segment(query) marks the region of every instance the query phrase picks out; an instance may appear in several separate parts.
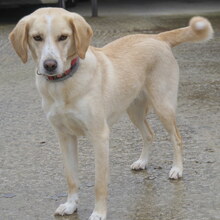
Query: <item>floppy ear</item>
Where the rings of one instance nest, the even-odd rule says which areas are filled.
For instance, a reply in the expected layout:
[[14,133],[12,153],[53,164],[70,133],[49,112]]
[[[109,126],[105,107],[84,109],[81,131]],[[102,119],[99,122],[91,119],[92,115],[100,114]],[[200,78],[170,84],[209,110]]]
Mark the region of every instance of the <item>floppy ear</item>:
[[28,26],[27,17],[21,19],[9,35],[9,40],[10,40],[12,44],[14,49],[23,62],[24,63],[26,63],[28,58],[27,42]]
[[75,44],[78,56],[83,59],[85,58],[85,55],[90,43],[91,38],[93,34],[92,28],[90,26],[85,20],[84,18],[79,15],[75,13],[72,13],[72,15],[70,19],[70,22],[72,26],[74,33]]

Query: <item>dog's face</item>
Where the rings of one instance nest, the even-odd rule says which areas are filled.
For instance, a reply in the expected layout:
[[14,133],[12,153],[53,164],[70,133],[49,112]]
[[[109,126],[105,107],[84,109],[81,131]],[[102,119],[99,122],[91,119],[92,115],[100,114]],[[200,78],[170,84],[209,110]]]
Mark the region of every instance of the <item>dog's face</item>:
[[22,18],[10,34],[9,37],[15,50],[25,64],[27,62],[28,54],[28,48],[30,49],[32,56],[36,62],[39,73],[53,75],[60,74],[70,67],[70,63],[72,59],[78,56],[84,60],[92,35],[92,29],[84,19],[80,15],[66,11],[66,10],[58,8],[43,8],[36,11],[30,15]]

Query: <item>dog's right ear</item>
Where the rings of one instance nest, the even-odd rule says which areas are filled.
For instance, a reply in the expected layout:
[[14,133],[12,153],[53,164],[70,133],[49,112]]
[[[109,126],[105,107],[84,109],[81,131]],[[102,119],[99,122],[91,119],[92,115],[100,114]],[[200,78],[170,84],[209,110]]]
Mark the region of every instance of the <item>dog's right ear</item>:
[[23,62],[24,63],[26,63],[28,58],[28,49],[27,45],[28,31],[28,16],[20,20],[18,23],[9,35],[9,40],[10,40],[12,44],[14,49]]

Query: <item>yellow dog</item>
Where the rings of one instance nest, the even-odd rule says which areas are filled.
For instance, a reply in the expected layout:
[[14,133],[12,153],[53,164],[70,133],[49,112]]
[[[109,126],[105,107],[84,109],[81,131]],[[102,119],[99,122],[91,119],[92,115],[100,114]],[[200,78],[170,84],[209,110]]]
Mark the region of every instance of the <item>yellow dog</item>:
[[171,51],[172,47],[184,42],[193,42],[206,40],[212,37],[213,31],[209,21],[201,17],[193,17],[187,27],[152,35],[140,34],[123,37],[101,48],[97,48],[89,46],[93,31],[88,23],[79,15],[59,8],[42,8],[20,20],[9,36],[15,50],[24,63],[27,62],[29,49],[37,65],[36,72],[36,84],[42,99],[42,105],[46,115],[57,135],[63,155],[65,172],[68,185],[68,195],[67,202],[59,206],[55,213],[60,215],[71,214],[77,209],[78,196],[77,145],[77,136],[86,135],[94,146],[95,154],[95,167],[96,171],[95,190],[96,197],[94,210],[89,220],[105,220],[107,211],[107,187],[109,171],[109,128],[126,110],[133,124],[140,130],[144,143],[140,158],[130,166],[133,170],[146,169],[148,161],[149,149],[153,137],[153,133],[145,118],[149,109],[153,108],[171,137],[174,148],[174,158],[172,167],[169,174],[169,178],[176,179],[182,177],[183,166],[182,157],[182,146],[181,137],[177,128],[175,116],[179,76],[179,67]]

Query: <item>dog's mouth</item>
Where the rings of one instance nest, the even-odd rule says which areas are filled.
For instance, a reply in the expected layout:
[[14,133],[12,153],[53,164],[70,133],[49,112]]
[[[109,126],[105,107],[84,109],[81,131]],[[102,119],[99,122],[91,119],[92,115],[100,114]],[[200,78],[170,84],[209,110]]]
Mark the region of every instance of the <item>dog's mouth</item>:
[[38,69],[37,71],[37,75],[40,75],[44,76],[47,80],[54,81],[62,81],[70,77],[77,71],[79,64],[79,58],[77,57],[75,58],[71,61],[71,63],[70,68],[66,70],[66,71],[62,73],[54,74],[40,73]]

